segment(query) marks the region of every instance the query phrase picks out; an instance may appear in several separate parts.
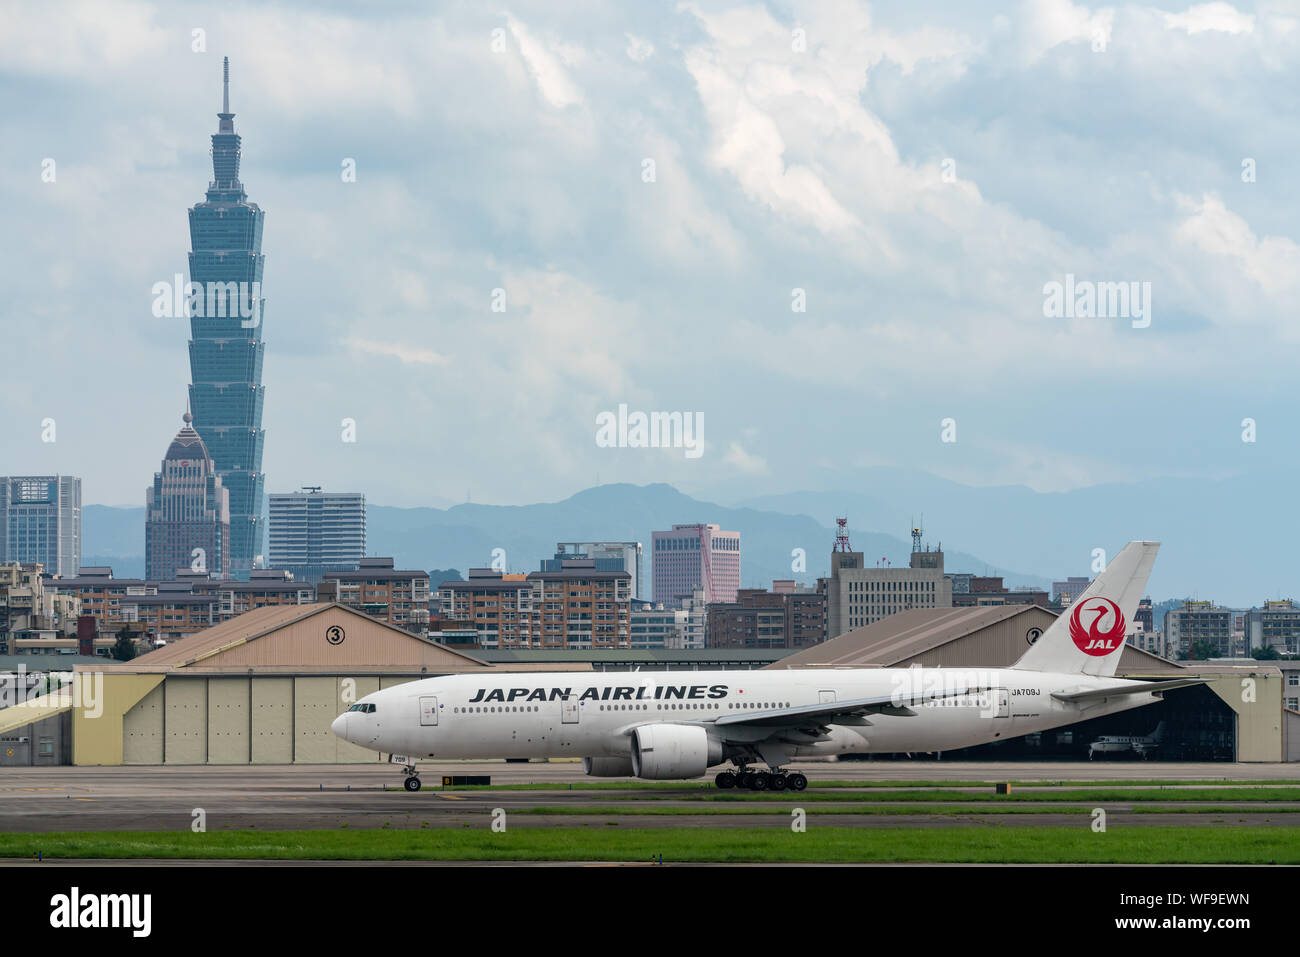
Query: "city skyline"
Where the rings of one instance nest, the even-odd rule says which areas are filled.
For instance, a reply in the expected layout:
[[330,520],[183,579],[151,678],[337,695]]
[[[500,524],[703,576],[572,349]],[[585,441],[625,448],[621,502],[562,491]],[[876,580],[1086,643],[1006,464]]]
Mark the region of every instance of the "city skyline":
[[[149,315],[147,289],[179,272],[180,209],[202,165],[200,103],[211,102],[221,55],[232,55],[260,198],[275,209],[274,351],[267,488],[364,488],[372,500],[402,505],[553,500],[601,481],[666,482],[714,499],[843,487],[871,465],[908,466],[980,487],[1022,483],[1043,492],[1156,477],[1250,476],[1294,468],[1294,448],[1282,439],[1295,387],[1284,373],[1295,354],[1286,314],[1298,248],[1289,235],[1296,211],[1278,176],[1292,135],[1265,122],[1267,95],[1225,103],[1204,96],[1231,67],[1241,89],[1273,89],[1295,72],[1300,35],[1277,4],[1155,16],[1139,5],[1103,9],[1058,2],[1013,25],[953,6],[941,31],[896,8],[845,8],[854,29],[835,28],[814,8],[603,12],[590,21],[540,6],[426,17],[413,9],[380,24],[362,14],[297,12],[299,28],[347,38],[348,55],[301,56],[273,13],[215,14],[196,52],[190,24],[163,7],[105,5],[105,29],[121,45],[94,45],[56,66],[30,55],[49,24],[9,14],[4,83],[16,106],[3,197],[18,218],[44,216],[49,233],[31,246],[9,238],[17,298],[44,319],[16,349],[18,390],[0,432],[20,471],[85,475],[88,502],[130,504],[149,445],[171,416],[156,398],[179,387],[180,321]],[[623,407],[694,415],[706,425],[698,459],[675,447],[604,447],[596,441],[598,417]],[[1151,283],[1150,326],[1121,319],[1047,318],[1044,289],[1090,283]],[[113,363],[115,402],[99,403],[76,381],[52,397],[27,378],[52,348],[83,369]],[[69,202],[89,221],[117,224],[112,248],[73,240]],[[90,291],[115,317],[102,331],[73,324]],[[115,129],[105,102],[134,104],[145,118],[128,138]],[[1109,124],[1097,111],[1121,82],[1136,92]],[[361,37],[387,50],[385,83],[369,80],[374,65]],[[49,115],[84,116],[75,140],[48,127]],[[723,342],[731,371],[725,387],[706,370]],[[1159,131],[1134,126],[1151,102],[1166,103]],[[418,56],[416,35],[439,36],[445,56]],[[115,186],[95,190],[87,141]],[[142,437],[114,435],[109,423],[126,411]],[[519,455],[531,463],[526,487],[507,475]],[[1042,111],[1025,86],[1059,99],[1060,110]],[[58,442],[40,442],[42,419],[58,421]],[[473,394],[462,423],[442,414]],[[1156,134],[1172,147],[1153,157],[1143,146]],[[644,105],[638,91],[649,81],[664,99]],[[1242,442],[1243,420],[1258,422],[1258,442]],[[1224,363],[1250,369],[1249,376],[1216,375]],[[1202,147],[1206,129],[1233,154]],[[1073,430],[1083,409],[1098,436]],[[345,418],[355,422],[356,443],[340,440]],[[446,97],[453,75],[472,96]],[[940,440],[949,417],[958,441]]]

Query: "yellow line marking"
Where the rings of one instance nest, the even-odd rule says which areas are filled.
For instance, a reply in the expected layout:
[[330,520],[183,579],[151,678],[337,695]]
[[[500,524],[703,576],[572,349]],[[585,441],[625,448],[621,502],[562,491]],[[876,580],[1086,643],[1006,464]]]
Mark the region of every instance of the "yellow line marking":
[[466,799],[459,796],[448,794],[439,794],[438,797],[448,800],[462,801]]

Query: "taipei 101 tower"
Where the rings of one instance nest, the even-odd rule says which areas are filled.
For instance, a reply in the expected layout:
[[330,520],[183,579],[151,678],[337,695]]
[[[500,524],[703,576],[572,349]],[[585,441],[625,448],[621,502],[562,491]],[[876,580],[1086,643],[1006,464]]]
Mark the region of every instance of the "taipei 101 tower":
[[192,383],[189,392],[194,426],[207,448],[224,488],[229,491],[230,531],[230,577],[246,581],[260,552],[264,529],[263,510],[264,476],[261,470],[264,438],[262,423],[264,389],[262,383],[264,299],[260,296],[264,259],[261,251],[264,211],[249,201],[239,180],[241,138],[235,131],[229,100],[229,58],[224,59],[223,104],[218,130],[211,138],[213,175],[204,200],[188,210],[192,250],[189,254],[190,280],[202,294],[202,301],[191,309],[189,354]]

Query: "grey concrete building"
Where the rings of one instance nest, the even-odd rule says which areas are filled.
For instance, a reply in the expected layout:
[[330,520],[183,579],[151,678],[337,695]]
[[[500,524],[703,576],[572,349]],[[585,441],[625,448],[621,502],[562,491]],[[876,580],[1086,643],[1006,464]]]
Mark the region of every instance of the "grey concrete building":
[[953,606],[952,583],[945,577],[942,550],[924,550],[915,545],[907,567],[866,567],[862,551],[833,551],[831,555],[831,572],[828,578],[819,579],[819,589],[826,597],[826,638],[834,638],[852,629],[876,622],[902,611],[921,608],[949,608]]

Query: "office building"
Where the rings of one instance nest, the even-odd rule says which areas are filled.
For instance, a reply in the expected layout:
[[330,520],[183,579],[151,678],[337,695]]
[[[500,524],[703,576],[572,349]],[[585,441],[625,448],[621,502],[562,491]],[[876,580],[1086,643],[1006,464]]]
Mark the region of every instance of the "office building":
[[1227,608],[1215,606],[1212,601],[1185,601],[1182,606],[1166,611],[1164,627],[1166,646],[1171,652],[1184,657],[1217,658],[1234,657],[1233,638],[1233,611]]
[[1300,655],[1300,608],[1292,600],[1266,600],[1261,608],[1252,608],[1245,612],[1245,632],[1248,654],[1259,648],[1272,648],[1282,655]]
[[681,602],[681,613],[678,618],[678,628],[681,643],[672,647],[687,650],[701,650],[706,648],[707,611],[709,603],[705,600],[705,590],[701,587],[696,587],[688,597],[684,597]]
[[652,532],[653,573],[653,602],[680,608],[684,599],[690,597],[696,588],[703,588],[706,602],[734,601],[741,579],[741,541],[739,532],[721,530],[717,524],[676,524],[668,531]]
[[774,582],[772,590],[756,589],[740,589],[735,602],[710,604],[707,609],[706,646],[710,648],[803,648],[823,642],[826,636],[825,594],[812,589],[796,589],[793,582]]
[[1057,581],[1052,583],[1052,596],[1053,602],[1061,606],[1068,606],[1090,585],[1091,579],[1086,577],[1070,576],[1064,581]]
[[1029,587],[1006,588],[1001,576],[985,576],[965,575],[965,589],[959,593],[954,586],[952,593],[952,607],[998,606],[1005,605],[1032,604],[1047,607],[1049,603],[1049,597],[1046,591]]
[[913,535],[913,548],[908,567],[876,566],[866,568],[862,552],[852,551],[843,525],[831,555],[831,575],[818,581],[818,588],[826,598],[826,638],[834,638],[850,630],[868,625],[898,612],[913,609],[953,607],[952,585],[944,574],[942,549],[932,550],[920,544],[919,533]]
[[48,574],[70,577],[79,573],[82,552],[81,529],[81,479],[70,476],[18,476],[0,477],[0,563],[40,563]]
[[230,535],[228,551],[231,575],[247,580],[262,549],[264,477],[261,470],[264,438],[262,423],[264,388],[262,384],[264,299],[261,294],[264,260],[261,250],[264,212],[249,200],[239,179],[242,138],[235,132],[229,105],[229,60],[224,65],[223,102],[218,131],[210,137],[213,175],[204,200],[189,209],[190,252],[189,257],[190,280],[201,306],[191,307],[189,357],[192,384],[189,391],[195,429],[202,436],[229,497]]
[[629,625],[630,647],[637,650],[674,648],[682,647],[681,623],[686,614],[683,610],[649,602],[633,600],[630,605]]
[[146,578],[157,580],[174,580],[178,573],[190,572],[225,577],[230,573],[229,543],[231,534],[229,496],[202,439],[192,426],[193,417],[188,411],[183,417],[183,426],[172,441],[146,495]]
[[643,551],[641,542],[562,542],[558,543],[554,559],[544,559],[541,564],[541,571],[562,571],[564,560],[585,559],[593,560],[598,571],[627,571],[631,577],[631,599],[642,599],[642,559]]
[[366,553],[366,513],[365,496],[361,493],[327,493],[315,486],[297,492],[269,495],[269,563],[271,568],[289,571],[297,582],[320,583],[325,571],[356,571]]

